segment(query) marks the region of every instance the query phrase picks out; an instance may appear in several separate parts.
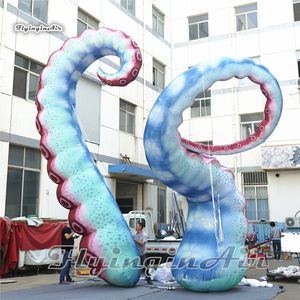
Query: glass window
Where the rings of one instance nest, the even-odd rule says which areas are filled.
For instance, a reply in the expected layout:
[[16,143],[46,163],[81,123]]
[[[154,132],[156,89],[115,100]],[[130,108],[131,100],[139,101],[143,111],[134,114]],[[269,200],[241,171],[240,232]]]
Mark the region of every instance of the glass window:
[[47,23],[48,4],[48,0],[33,0],[33,16],[40,20],[41,20],[46,23]]
[[31,215],[36,215],[37,213],[37,207],[39,188],[39,179],[40,173],[35,171],[31,171],[25,170],[24,173],[24,179],[23,196],[22,215],[26,216]]
[[45,23],[47,23],[48,7],[48,0],[19,0],[18,3],[18,8],[28,14],[36,18]]
[[6,197],[5,216],[12,218],[21,216],[21,206],[22,186],[22,173],[23,175],[22,169],[10,168],[8,168],[7,183]]
[[14,145],[10,145],[9,150],[9,157],[8,164],[11,165],[18,166],[22,167],[23,166],[24,156],[24,152],[23,147],[16,146]]
[[300,50],[298,50],[296,54],[297,56],[297,60],[298,74],[299,79],[300,77]]
[[130,218],[129,222],[129,226],[130,228],[134,228],[134,229],[136,228],[136,224],[137,222],[142,223],[144,230],[144,231],[148,231],[146,229],[146,223],[145,219],[141,218],[137,218],[139,217],[135,218]]
[[120,108],[120,115],[119,120],[120,118],[119,122],[120,126],[119,124],[119,129],[122,131],[126,131],[126,110],[124,110]]
[[14,69],[13,90],[13,95],[26,99],[26,95],[27,79],[27,72],[21,69],[15,67]]
[[200,143],[206,145],[213,145],[213,141],[212,140],[209,140],[205,141],[200,141],[196,143]]
[[166,187],[162,183],[158,182],[158,223],[166,223]]
[[40,163],[41,159],[40,150],[28,148],[22,146],[10,145],[9,150],[8,172],[7,181],[6,203],[5,208],[5,215],[10,218],[32,215],[37,215],[39,192]]
[[31,61],[30,64],[30,71],[31,71],[36,74],[40,74],[43,69],[43,66],[42,65],[37,63],[33,61]]
[[250,220],[259,220],[263,219],[267,220],[269,219],[268,198],[268,192],[267,185],[268,185],[266,172],[247,172],[243,173],[242,172],[243,188],[244,195],[246,202],[246,217]]
[[120,100],[120,104],[119,127],[120,130],[129,133],[134,134],[135,132],[135,106],[121,99]]
[[121,6],[133,15],[135,15],[135,0],[121,0]]
[[18,8],[23,11],[29,14],[31,14],[32,10],[32,1],[34,0],[19,0],[18,3]]
[[189,17],[188,16],[189,30],[189,40],[193,40],[203,38],[208,37],[209,33],[208,30],[208,14],[205,14],[201,15]]
[[30,74],[29,77],[30,81],[29,79],[28,96],[28,97],[30,100],[34,100],[38,89],[39,80],[39,76],[32,74]]
[[123,214],[126,214],[133,210],[133,198],[123,198],[119,199],[117,198],[116,200],[118,205],[120,209]]
[[294,20],[295,21],[300,21],[300,0],[294,0],[293,3]]
[[78,35],[82,33],[84,30],[89,29],[97,29],[99,24],[99,21],[91,16],[82,11],[83,10],[78,9],[77,28],[77,33]]
[[257,28],[258,24],[257,17],[257,5],[258,4],[254,3],[253,4],[243,5],[245,6],[240,6],[235,8],[236,22],[236,30],[239,31],[245,30],[253,28]]
[[[40,169],[40,151],[35,149],[30,148],[26,148],[25,157],[25,167],[29,168]],[[16,147],[19,148],[21,147]]]
[[240,115],[241,129],[241,139],[245,139],[249,137],[250,135],[254,134],[259,126],[259,125],[263,119],[264,115],[260,112],[258,113],[246,114]]
[[29,68],[29,61],[28,59],[17,54],[15,56],[15,65],[24,69],[28,70]]
[[163,89],[165,85],[165,66],[157,60],[153,59],[153,85],[161,89]]
[[196,97],[192,106],[191,107],[191,116],[192,118],[197,117],[211,116],[211,91],[209,90],[206,91],[201,93]]
[[156,34],[161,37],[163,38],[164,36],[164,14],[162,14],[154,5],[152,8],[152,28],[155,33]]
[[43,65],[24,57],[19,54],[15,54],[14,80],[13,83],[13,95],[20,97],[25,99],[34,100],[38,89],[39,76],[43,68]]

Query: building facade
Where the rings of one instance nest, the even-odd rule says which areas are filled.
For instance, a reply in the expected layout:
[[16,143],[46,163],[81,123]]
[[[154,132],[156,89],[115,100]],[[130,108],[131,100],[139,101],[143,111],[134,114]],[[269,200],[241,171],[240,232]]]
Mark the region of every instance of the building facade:
[[[124,88],[101,85],[94,72],[99,65],[105,72],[117,71],[119,62],[115,57],[106,57],[90,66],[80,80],[76,90],[77,112],[83,135],[100,171],[104,176],[123,213],[136,209],[152,210],[155,223],[169,223],[169,210],[172,206],[172,191],[156,180],[147,166],[143,146],[143,133],[148,114],[163,87],[181,73],[197,63],[219,56],[249,57],[265,65],[277,78],[282,89],[284,102],[281,120],[271,137],[261,146],[246,152],[226,157],[217,157],[221,163],[234,171],[238,188],[243,192],[247,201],[246,214],[249,220],[255,222],[263,219],[284,222],[286,217],[291,217],[299,210],[300,180],[300,165],[297,152],[300,146],[300,81],[300,0],[281,0],[272,2],[272,13],[270,13],[270,2],[266,0],[252,2],[241,0],[208,1],[108,0],[42,0],[0,0],[0,23],[1,29],[0,48],[1,92],[0,127],[0,216],[14,217],[36,215],[42,218],[67,219],[67,212],[56,200],[56,185],[48,178],[45,159],[41,157],[39,150],[39,136],[35,126],[36,108],[34,102],[40,72],[46,64],[50,54],[59,49],[65,40],[79,34],[87,28],[109,27],[122,30],[137,41],[143,56],[143,65],[136,81]],[[216,83],[208,90],[196,98],[193,106],[184,112],[182,125],[179,129],[182,136],[193,141],[216,145],[230,143],[246,137],[253,132],[263,117],[265,99],[256,85],[246,78],[241,80],[235,79]],[[41,25],[50,27],[50,31],[36,31]],[[186,213],[186,202],[181,198],[182,207]],[[278,160],[269,160],[274,156]]]

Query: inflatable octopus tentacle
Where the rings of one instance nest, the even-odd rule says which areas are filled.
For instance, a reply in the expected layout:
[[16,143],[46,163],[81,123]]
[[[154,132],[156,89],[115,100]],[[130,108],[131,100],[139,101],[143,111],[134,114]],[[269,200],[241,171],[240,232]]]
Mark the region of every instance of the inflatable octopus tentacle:
[[[232,172],[220,165],[216,159],[204,153],[214,150],[218,154],[230,154],[250,149],[263,142],[273,131],[279,120],[282,108],[282,98],[280,88],[276,79],[266,68],[249,59],[237,60],[230,58],[221,58],[210,63],[197,65],[178,76],[163,91],[158,98],[149,115],[144,134],[144,144],[147,160],[156,177],[161,181],[187,198],[189,207],[185,233],[172,265],[172,273],[177,282],[185,288],[195,291],[219,291],[228,289],[239,283],[247,269],[239,267],[245,258],[245,254],[242,250],[246,233],[246,220],[243,214],[245,203],[243,196],[237,190]],[[252,80],[260,85],[267,99],[265,111],[265,118],[259,127],[259,131],[246,140],[230,145],[220,146],[213,148],[205,148],[204,145],[192,143],[181,138],[177,130],[182,121],[182,114],[185,109],[191,106],[197,95],[207,89],[216,81],[229,79],[235,76],[241,78],[248,76]],[[229,261],[225,260],[229,254]]]
[[[41,75],[39,90],[36,99],[36,103],[38,110],[36,124],[41,137],[40,146],[42,154],[48,161],[47,168],[49,176],[58,185],[57,196],[60,203],[69,210],[69,221],[73,230],[83,235],[80,247],[88,249],[86,258],[94,273],[112,285],[123,286],[134,286],[139,279],[140,269],[126,267],[126,263],[138,258],[137,250],[129,229],[109,189],[94,162],[83,139],[75,111],[75,91],[77,83],[81,75],[91,63],[104,56],[113,54],[120,58],[121,66],[115,74],[106,74],[100,69],[97,74],[101,81],[113,86],[124,86],[135,79],[142,65],[142,59],[140,51],[136,43],[124,33],[106,28],[102,28],[98,30],[87,30],[81,36],[67,40],[60,50],[53,53]],[[114,262],[114,267],[109,267],[110,262]]]

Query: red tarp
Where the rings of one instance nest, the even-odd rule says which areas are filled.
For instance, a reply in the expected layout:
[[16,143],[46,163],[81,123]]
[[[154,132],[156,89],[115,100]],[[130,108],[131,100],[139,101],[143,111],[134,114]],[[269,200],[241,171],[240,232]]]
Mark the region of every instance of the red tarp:
[[26,224],[21,224],[23,225],[20,230],[21,237],[20,250],[37,250],[48,249],[52,247],[56,246],[60,247],[61,243],[61,231],[65,226],[65,224],[59,223],[45,223],[37,227],[29,226]]
[[0,243],[1,249],[0,278],[7,274],[9,270],[14,270],[17,266],[19,254],[19,244],[20,240],[19,235],[18,226],[14,225],[9,219],[0,218]]
[[57,223],[45,223],[37,227],[29,226],[25,223],[13,222],[8,219],[0,218],[0,253],[1,257],[0,262],[0,278],[6,275],[9,270],[14,270],[17,266],[19,254],[19,250],[37,250],[48,249],[55,246],[59,246],[61,242],[61,231],[65,224],[56,222]]

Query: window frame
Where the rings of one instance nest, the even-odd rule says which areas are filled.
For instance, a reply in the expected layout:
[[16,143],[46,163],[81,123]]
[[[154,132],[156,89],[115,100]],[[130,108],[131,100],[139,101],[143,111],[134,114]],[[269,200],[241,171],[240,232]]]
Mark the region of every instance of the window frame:
[[[153,5],[152,6],[152,29],[154,33],[158,36],[162,38],[164,38],[164,34],[165,16],[158,8]],[[161,23],[162,25],[162,34],[159,33],[159,28],[158,24]],[[154,28],[153,24],[156,23],[156,28]]]
[[[44,67],[44,65],[36,61],[24,56],[21,54],[16,52],[15,55],[14,69],[13,86],[12,94],[17,97],[24,99],[28,101],[35,101],[35,99],[33,99],[29,98],[31,77],[32,76],[36,77],[38,80],[39,82],[39,78],[42,71]],[[15,94],[15,70],[17,69],[23,71],[21,72],[26,72],[26,83],[25,98]],[[16,56],[17,56],[23,59],[27,60],[28,64],[28,68],[27,69],[24,67],[16,64]],[[37,73],[31,70],[31,64],[33,63],[39,65],[40,69],[41,67],[40,73]],[[35,97],[38,90],[38,86],[37,84],[37,89],[35,93]]]
[[[247,139],[250,136],[255,133],[255,125],[260,124],[264,117],[264,113],[262,112],[255,112],[257,113],[241,114],[240,117],[240,133],[241,140]],[[242,116],[251,115],[255,115],[257,114],[261,114],[262,116],[262,117],[259,121],[258,119],[256,120],[246,121],[242,121]],[[249,125],[247,124],[251,124],[251,133],[248,134],[250,135],[244,136],[244,132],[243,127],[245,125]]]
[[[165,85],[165,68],[166,66],[159,61],[157,59],[153,58],[153,64],[152,68],[153,78],[153,86],[154,86],[160,89],[164,89]],[[160,83],[159,73],[161,76],[162,81]]]
[[213,140],[207,140],[203,141],[199,141],[195,143],[206,145],[209,146],[213,146]]
[[[209,22],[208,13],[203,13],[205,14],[194,15],[196,16],[190,16],[188,17],[189,35],[189,41],[197,40],[200,39],[209,37]],[[205,24],[203,23],[207,23],[207,36],[200,36],[200,31],[199,26]],[[191,26],[197,24],[197,38],[191,38]],[[205,20],[197,21],[191,21],[192,18],[196,18],[197,17],[202,18],[200,17],[204,17],[207,16]]]
[[34,6],[36,5],[34,5],[36,1],[40,1],[38,0],[31,0],[31,3],[30,14],[29,11],[26,11],[21,8],[20,7],[20,2],[23,0],[18,0],[18,9],[25,13],[42,22],[45,24],[47,24],[48,20],[48,2],[49,4],[48,0],[44,0],[40,3],[46,3],[46,16],[45,20],[39,18],[34,15]]
[[[40,197],[39,199],[40,190],[40,186],[41,164],[41,155],[38,149],[33,148],[19,145],[11,144],[10,143],[10,147],[12,146],[16,147],[21,148],[23,152],[22,159],[22,165],[14,164],[9,161],[8,162],[7,170],[11,169],[16,170],[21,170],[22,172],[21,185],[21,192],[19,201],[20,207],[19,216],[17,217],[23,216],[24,206],[24,201],[25,179],[25,175],[26,171],[38,173],[37,200],[36,198],[35,209],[35,215],[38,216],[39,212],[39,205]],[[38,168],[26,166],[26,157],[27,149],[36,150],[39,154],[39,163],[38,161],[39,166]],[[5,215],[7,209],[6,207],[8,199],[7,200],[8,193],[6,193],[5,206]],[[6,190],[8,190],[8,186],[9,182],[7,180]]]
[[[257,12],[258,12],[257,6],[257,2],[252,2],[254,3],[249,3],[245,5],[236,6],[235,9],[235,14],[236,32],[238,32],[248,30],[256,28],[258,28],[258,16]],[[249,28],[248,25],[248,15],[253,13],[256,12],[256,26],[254,27]],[[238,30],[238,26],[237,17],[244,15],[245,15],[245,23],[246,21],[245,27],[247,28]],[[256,9],[255,10],[251,10],[244,12],[237,13],[237,9],[242,8],[244,8],[252,5],[256,5]]]
[[[197,95],[192,105],[191,106],[191,112],[190,114],[191,118],[208,117],[212,116],[211,115],[211,90],[209,89]],[[195,105],[199,102],[199,114],[195,115],[195,113],[193,116],[193,108],[197,108],[198,106]],[[202,103],[208,101],[209,101],[210,106],[203,106]],[[205,107],[205,114],[202,114],[202,107]],[[209,107],[209,112],[207,112],[207,107]],[[203,94],[203,98],[202,96]]]
[[[293,0],[293,8],[294,22],[296,22],[300,21],[300,0]],[[295,8],[295,7],[296,5],[299,10],[299,16],[297,16],[298,18],[296,21]]]
[[[91,29],[98,29],[99,27],[99,20],[89,14],[80,8],[78,6],[77,19],[77,35],[80,35],[84,30]],[[79,32],[79,28],[78,23],[80,22],[84,24],[86,28],[82,31]],[[97,24],[97,27],[92,26],[89,21],[91,20]],[[84,20],[80,17],[80,13],[86,16],[86,21]]]
[[[122,7],[127,11],[134,16],[135,16],[135,9],[136,5],[135,4],[135,0],[121,0],[120,3],[121,7]],[[130,9],[129,9],[129,1],[132,1],[132,8],[133,6],[132,10]]]
[[158,180],[156,181],[157,187],[157,207],[159,208],[157,211],[157,220],[159,224],[165,224],[167,221],[167,189],[165,185],[159,181]]
[[[296,53],[297,62],[298,74],[298,79],[300,79],[300,50],[297,50]],[[300,0],[299,0],[299,4],[300,2]]]
[[[269,220],[270,214],[269,205],[268,186],[267,173],[263,171],[257,171],[255,172],[243,172],[241,173],[242,179],[242,186],[243,194],[245,198],[246,203],[245,212],[245,216],[246,216],[248,220],[253,221],[261,220],[262,219]],[[252,219],[248,218],[247,211],[247,200],[255,200],[255,219]],[[257,201],[261,199],[266,199],[267,201],[267,214],[266,218],[259,218],[259,214],[262,214],[262,211],[259,211],[259,206]],[[245,183],[245,174],[251,174],[257,177],[254,179],[259,179],[258,181],[249,183]],[[248,194],[244,191],[248,188],[254,189],[254,199],[246,198]],[[266,198],[259,198],[258,195],[258,189],[261,188],[265,188],[266,192]]]
[[[133,104],[121,98],[120,97],[119,104],[119,130],[126,133],[130,134],[135,135],[136,125],[136,106]],[[133,132],[129,131],[128,128],[128,115],[134,116],[133,117]],[[121,126],[120,117],[121,119],[121,111],[125,113],[125,129],[122,129]],[[130,106],[132,107],[134,112],[132,112],[126,108],[128,107],[126,106]],[[122,103],[125,105],[125,109],[124,110],[121,106],[121,102]]]

